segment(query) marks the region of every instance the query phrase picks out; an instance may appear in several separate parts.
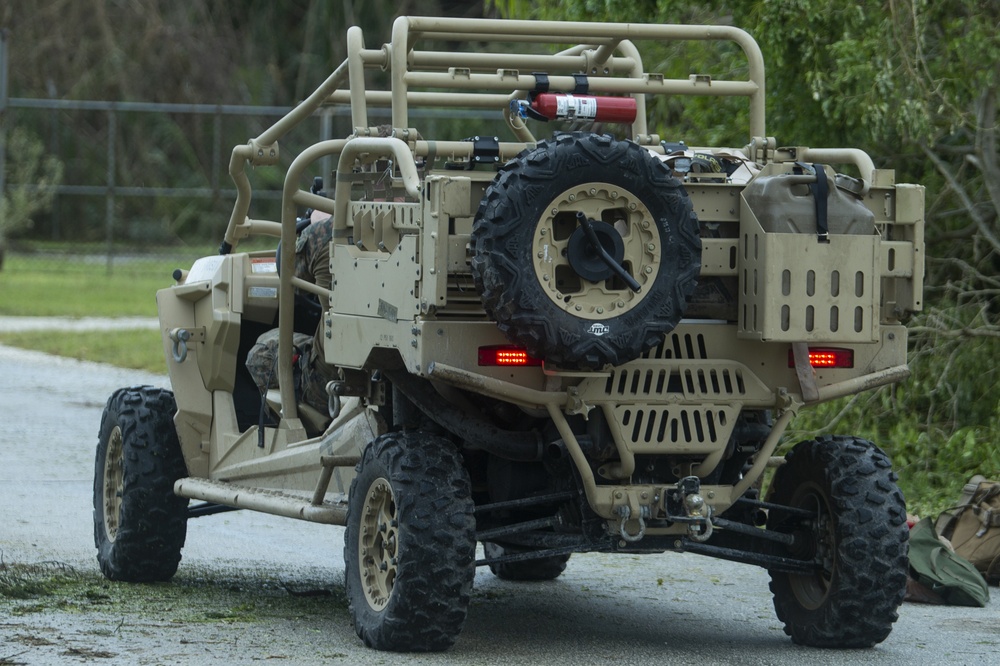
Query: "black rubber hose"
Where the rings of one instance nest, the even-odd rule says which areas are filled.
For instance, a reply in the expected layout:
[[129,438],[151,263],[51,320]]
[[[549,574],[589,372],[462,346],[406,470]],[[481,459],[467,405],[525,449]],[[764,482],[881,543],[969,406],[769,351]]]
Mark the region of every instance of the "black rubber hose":
[[537,430],[515,431],[502,429],[480,417],[468,414],[448,401],[433,388],[428,381],[404,371],[386,371],[385,373],[391,382],[432,421],[471,444],[501,458],[516,461],[536,461],[542,458],[544,448],[542,435]]

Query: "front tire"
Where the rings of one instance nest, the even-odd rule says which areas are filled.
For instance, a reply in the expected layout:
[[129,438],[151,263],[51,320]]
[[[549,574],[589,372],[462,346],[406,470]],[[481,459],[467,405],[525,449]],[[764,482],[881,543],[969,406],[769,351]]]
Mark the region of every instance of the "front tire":
[[418,433],[387,433],[367,446],[350,489],[344,552],[346,575],[346,591],[356,632],[366,646],[381,650],[420,652],[445,650],[454,643],[465,621],[475,572],[475,524],[470,480],[455,446],[441,437]]
[[820,562],[820,570],[811,576],[770,571],[776,614],[794,643],[823,648],[868,648],[884,640],[890,633],[905,592],[908,561],[907,556],[908,538],[905,504],[888,457],[872,443],[855,437],[826,436],[797,444],[775,474],[770,502],[810,511],[815,517],[806,521],[774,508],[769,513],[767,529],[797,535],[790,556]]
[[187,473],[173,421],[176,405],[171,391],[144,386],[117,390],[107,401],[102,419],[96,456],[94,490],[94,530],[98,561],[103,575],[110,580],[133,582],[150,582],[169,580],[177,570],[186,536],[188,499],[175,496],[173,484]]

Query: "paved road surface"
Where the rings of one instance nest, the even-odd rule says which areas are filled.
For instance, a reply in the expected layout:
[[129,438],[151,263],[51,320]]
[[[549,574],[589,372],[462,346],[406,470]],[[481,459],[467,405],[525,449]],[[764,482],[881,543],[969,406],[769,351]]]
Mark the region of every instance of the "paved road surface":
[[[182,608],[124,616],[113,608],[87,611],[49,607],[32,610],[29,602],[0,597],[0,664],[246,664],[266,662],[292,664],[726,664],[745,666],[760,664],[1000,664],[1000,591],[993,587],[994,600],[985,610],[904,604],[892,636],[871,651],[826,651],[796,647],[785,637],[772,611],[766,571],[691,555],[624,556],[576,555],[560,580],[539,584],[507,584],[480,569],[465,630],[452,650],[441,655],[388,655],[364,649],[352,631],[340,587],[343,577],[342,530],[241,511],[198,519],[191,522],[182,564],[172,586],[206,586],[221,597],[236,588],[271,587],[328,590],[329,610],[302,618],[273,616],[240,623],[224,618],[178,623]],[[0,550],[6,564],[58,561],[90,576],[96,571],[91,524],[93,453],[104,399],[117,387],[142,383],[165,385],[164,377],[0,347]]]

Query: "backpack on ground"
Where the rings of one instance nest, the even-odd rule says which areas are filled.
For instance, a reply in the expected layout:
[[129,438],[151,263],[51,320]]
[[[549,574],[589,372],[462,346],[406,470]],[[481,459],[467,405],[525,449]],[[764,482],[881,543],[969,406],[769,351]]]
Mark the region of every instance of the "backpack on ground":
[[986,480],[983,476],[977,475],[966,485],[958,505],[941,514],[937,522],[937,531],[951,542],[956,552],[974,565],[991,586],[1000,584],[1000,482]]

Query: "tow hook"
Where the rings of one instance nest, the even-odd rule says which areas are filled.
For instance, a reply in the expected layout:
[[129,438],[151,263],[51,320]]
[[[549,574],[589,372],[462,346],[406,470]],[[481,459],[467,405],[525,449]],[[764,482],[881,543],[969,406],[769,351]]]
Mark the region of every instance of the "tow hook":
[[679,521],[677,517],[669,517],[673,520],[687,523],[689,538],[695,541],[704,542],[710,538],[713,532],[713,525],[711,519],[712,509],[700,494],[700,479],[695,476],[689,476],[680,480],[677,485],[678,498],[685,514]]
[[178,363],[183,363],[186,359],[188,351],[187,343],[191,338],[191,332],[183,328],[174,328],[169,331],[169,337],[173,342],[172,353],[174,361]]
[[625,504],[618,507],[617,512],[621,518],[620,527],[620,536],[627,542],[633,543],[639,541],[645,536],[646,528],[646,518],[650,517],[650,510],[648,506],[644,505],[639,508],[638,515],[634,518],[638,524],[638,531],[634,534],[630,534],[627,530],[627,524],[632,517],[632,512],[629,505]]
[[200,327],[191,329],[178,327],[174,328],[166,329],[166,335],[172,342],[172,356],[174,361],[178,363],[182,363],[186,360],[191,343],[204,343],[206,340],[206,331],[204,327]]
[[342,388],[342,382],[335,381],[331,381],[327,384],[326,389],[328,396],[328,413],[332,421],[337,419],[340,414],[342,408],[342,404],[340,395]]

